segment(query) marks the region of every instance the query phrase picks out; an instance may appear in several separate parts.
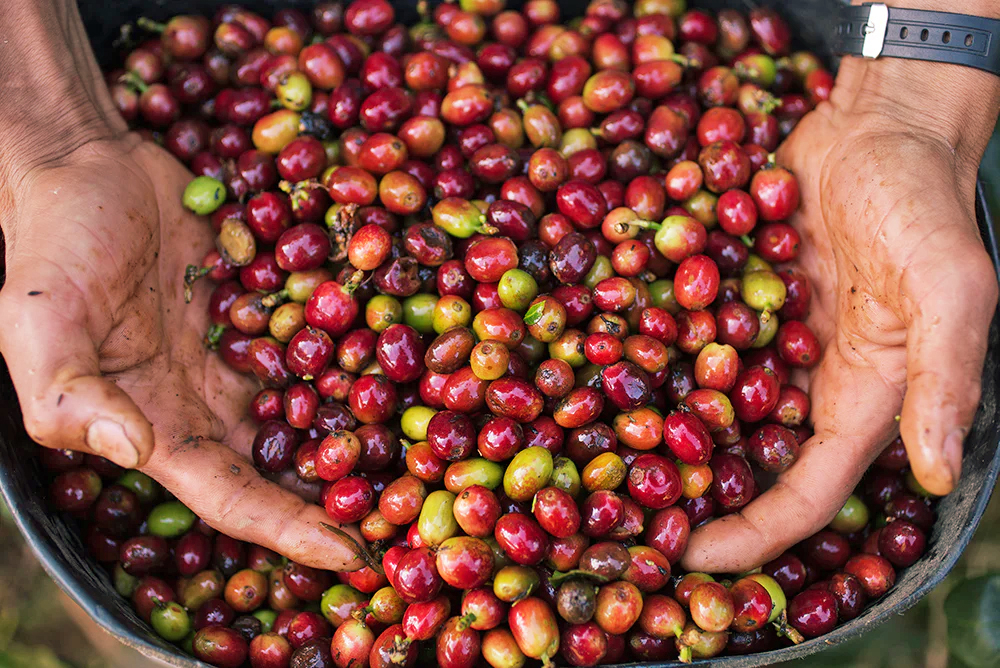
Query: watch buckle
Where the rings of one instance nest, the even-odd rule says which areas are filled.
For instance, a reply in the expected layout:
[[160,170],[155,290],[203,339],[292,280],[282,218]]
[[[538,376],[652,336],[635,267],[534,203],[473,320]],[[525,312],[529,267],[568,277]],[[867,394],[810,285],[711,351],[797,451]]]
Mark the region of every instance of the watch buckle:
[[889,16],[888,7],[881,3],[870,4],[870,11],[867,22],[860,28],[864,38],[862,49],[862,55],[867,58],[876,58],[881,54],[886,36]]

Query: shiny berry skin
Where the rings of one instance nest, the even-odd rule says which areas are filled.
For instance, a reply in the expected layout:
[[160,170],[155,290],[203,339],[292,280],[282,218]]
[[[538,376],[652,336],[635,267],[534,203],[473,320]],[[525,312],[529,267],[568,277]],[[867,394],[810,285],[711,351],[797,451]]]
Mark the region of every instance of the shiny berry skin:
[[396,411],[397,395],[395,387],[384,375],[367,375],[359,378],[351,387],[348,399],[351,411],[358,420],[366,424],[373,424],[387,421]]
[[195,633],[192,643],[193,652],[195,657],[212,665],[224,668],[236,668],[242,665],[246,660],[249,648],[246,640],[238,631],[221,626],[208,626]]
[[682,489],[680,475],[675,464],[667,458],[653,454],[643,454],[636,458],[630,466],[627,481],[630,497],[646,508],[662,509],[672,505],[680,498]]
[[582,527],[582,533],[587,536],[596,538],[606,536],[622,524],[624,517],[624,505],[621,498],[612,492],[604,490],[598,490],[587,497],[581,507]]
[[416,381],[424,371],[424,360],[425,348],[418,332],[413,328],[407,325],[396,324],[388,327],[379,335],[376,347],[376,358],[384,373],[392,382],[405,383]]
[[849,542],[843,536],[832,531],[824,530],[806,539],[801,545],[800,553],[806,563],[824,571],[841,569],[849,557],[851,550]]
[[500,518],[497,522],[494,529],[494,537],[506,554],[516,563],[529,566],[540,563],[545,556],[549,543],[547,535],[538,523],[532,517],[518,513],[510,513]]
[[402,599],[409,603],[418,603],[432,600],[438,593],[443,585],[443,581],[437,571],[433,553],[427,548],[418,548],[409,551],[399,560],[392,579],[393,586]]
[[626,411],[637,409],[647,404],[651,397],[652,390],[648,376],[641,368],[629,361],[621,361],[604,368],[601,372],[602,389],[609,400],[621,410]]
[[260,426],[252,446],[252,453],[255,466],[262,470],[270,472],[278,472],[286,470],[291,466],[295,450],[299,444],[299,438],[294,429],[284,421],[271,420]]
[[81,468],[64,472],[54,479],[50,486],[49,497],[53,504],[59,511],[68,512],[81,512],[87,510],[97,501],[102,490],[102,483],[100,477],[90,468]]
[[722,632],[729,628],[735,617],[735,609],[732,595],[727,589],[717,582],[706,582],[695,587],[690,596],[688,603],[691,619],[702,629],[711,632]]
[[762,572],[774,578],[777,582],[787,597],[795,596],[806,584],[806,570],[802,560],[790,552],[786,552],[762,566]]
[[844,566],[843,570],[859,579],[866,594],[871,599],[878,598],[885,594],[895,583],[896,573],[891,563],[885,557],[869,554],[859,554],[850,558]]
[[466,536],[458,536],[446,540],[438,547],[436,557],[436,569],[445,583],[457,589],[464,590],[474,589],[486,583],[492,576],[494,565],[493,551],[486,542],[478,538]]
[[347,476],[334,482],[326,496],[325,507],[329,516],[336,521],[345,524],[359,521],[371,511],[375,504],[375,493],[370,482],[359,476]]
[[474,425],[468,417],[458,412],[449,410],[437,412],[431,419],[427,428],[427,441],[435,455],[447,461],[456,461],[467,458],[474,452],[477,446],[477,437]]
[[833,630],[837,623],[837,601],[833,594],[827,591],[818,589],[809,589],[795,596],[790,602],[788,608],[788,622],[804,636],[809,638],[821,636]]
[[779,356],[783,361],[791,366],[801,368],[811,368],[819,362],[821,351],[820,345],[816,336],[806,324],[795,320],[791,320],[780,325],[775,340]]
[[868,602],[868,598],[859,579],[848,573],[836,573],[824,583],[818,583],[812,587],[827,589],[836,599],[837,603],[838,621],[842,623],[855,618],[861,613]]
[[713,474],[712,497],[725,509],[738,509],[750,502],[755,488],[755,483],[749,464],[740,456],[722,453],[713,456],[710,462]]
[[773,473],[781,473],[788,469],[798,458],[799,446],[794,433],[790,429],[777,425],[768,424],[761,427],[752,435],[747,444],[747,456],[764,470]]
[[707,463],[712,455],[713,445],[710,433],[701,420],[692,413],[683,411],[676,411],[669,414],[663,421],[663,433],[665,442],[674,456],[684,463],[690,465],[695,466]]
[[572,496],[565,491],[555,487],[546,487],[535,494],[532,511],[536,519],[545,531],[557,538],[565,538],[579,531],[581,520],[580,513]]
[[737,378],[734,386],[729,395],[736,417],[745,422],[756,422],[761,420],[769,414],[777,404],[780,394],[780,385],[777,375],[767,367],[759,366],[752,366],[741,373]]
[[594,186],[579,180],[572,180],[559,187],[556,196],[556,202],[560,212],[569,218],[579,229],[591,229],[599,226],[608,212],[607,203],[600,191]]
[[885,505],[885,513],[888,519],[903,520],[926,532],[930,531],[934,522],[934,513],[925,501],[913,495],[903,492],[895,495]]
[[761,219],[767,221],[781,221],[790,217],[798,207],[800,195],[798,181],[787,169],[776,167],[772,169],[762,169],[756,173],[751,181],[749,191],[757,207]]
[[896,567],[901,568],[909,566],[916,562],[922,555],[926,547],[926,538],[923,530],[912,523],[897,519],[890,522],[881,530],[878,540],[879,552]]

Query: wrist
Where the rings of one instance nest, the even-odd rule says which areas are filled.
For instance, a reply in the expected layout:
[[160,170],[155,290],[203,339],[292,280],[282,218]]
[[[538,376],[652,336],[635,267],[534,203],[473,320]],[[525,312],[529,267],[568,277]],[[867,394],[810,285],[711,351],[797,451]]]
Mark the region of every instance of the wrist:
[[33,168],[57,160],[90,141],[116,136],[126,129],[124,122],[116,112],[91,51],[75,2],[71,0],[10,0],[0,4],[0,41],[5,45],[0,51],[0,98],[5,102],[0,107],[0,184],[16,191],[18,185]]
[[[843,58],[832,101],[839,110],[874,115],[888,123],[897,125],[916,135],[931,137],[945,144],[966,167],[970,163],[974,174],[997,121],[997,112],[1000,107],[1000,77],[975,68],[953,64],[886,57],[872,59],[851,56]],[[954,13],[1000,19],[1000,3],[995,0],[878,0],[891,7]],[[866,0],[850,0],[856,6]]]
[[961,165],[975,173],[996,124],[1000,100],[1000,77],[976,69],[953,64],[888,58],[870,59],[848,56],[842,59],[836,83],[830,101],[838,111],[855,115],[864,115],[877,118],[886,125],[914,135],[924,136],[944,143]]

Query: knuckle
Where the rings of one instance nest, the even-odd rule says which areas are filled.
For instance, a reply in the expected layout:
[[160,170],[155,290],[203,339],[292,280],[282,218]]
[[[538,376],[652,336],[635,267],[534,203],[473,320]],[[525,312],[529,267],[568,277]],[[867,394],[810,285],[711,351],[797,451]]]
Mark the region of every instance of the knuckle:
[[972,290],[981,297],[986,305],[993,306],[997,303],[998,287],[996,270],[988,254],[984,250],[980,250],[968,258],[969,278]]
[[61,447],[54,443],[60,431],[55,427],[51,412],[45,410],[41,405],[41,400],[33,399],[22,403],[21,407],[25,431],[34,442],[47,447]]

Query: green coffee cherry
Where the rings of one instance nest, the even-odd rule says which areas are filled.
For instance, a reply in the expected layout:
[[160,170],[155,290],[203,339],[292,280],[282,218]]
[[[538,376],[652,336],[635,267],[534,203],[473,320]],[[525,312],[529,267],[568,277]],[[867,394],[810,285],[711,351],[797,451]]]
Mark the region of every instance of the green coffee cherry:
[[479,457],[455,462],[449,465],[445,473],[444,482],[446,489],[454,494],[458,495],[467,488],[474,485],[478,485],[491,490],[495,489],[501,484],[504,474],[501,464]]
[[323,615],[335,628],[351,617],[353,611],[362,607],[367,598],[364,594],[347,584],[335,584],[323,593],[320,603],[320,611]]
[[599,283],[603,280],[616,276],[609,257],[598,255],[591,269],[583,279],[582,283],[592,290]]
[[128,470],[118,479],[117,483],[135,493],[139,500],[140,504],[147,506],[154,504],[159,499],[162,489],[158,483],[144,473],[134,470]]
[[553,471],[553,459],[551,453],[544,448],[537,446],[532,446],[518,453],[509,463],[503,479],[504,490],[508,497],[515,501],[527,501],[532,499],[537,492],[548,484]]
[[564,491],[575,497],[579,494],[582,488],[582,484],[580,475],[575,463],[567,457],[559,456],[554,459],[553,466],[553,470],[548,484]]
[[172,601],[163,605],[155,607],[152,611],[150,617],[151,627],[163,638],[171,642],[177,642],[183,640],[188,634],[191,629],[191,622],[187,611],[178,603]]
[[494,594],[502,601],[510,603],[526,597],[540,584],[540,578],[534,569],[523,566],[507,566],[500,569],[495,575],[493,585]]
[[176,538],[190,530],[197,518],[193,512],[178,501],[171,501],[160,504],[153,508],[148,517],[148,527],[151,534],[167,538]]
[[113,582],[116,592],[124,598],[131,598],[139,582],[139,578],[125,572],[120,563],[116,563],[113,572]]
[[402,312],[404,322],[422,334],[433,332],[433,319],[437,298],[433,295],[421,293],[407,298],[402,302]]
[[428,546],[435,547],[458,533],[459,528],[453,513],[455,494],[445,490],[438,490],[429,494],[425,499],[418,518],[418,532],[420,537]]
[[205,175],[196,177],[189,182],[184,191],[182,198],[183,205],[193,212],[199,215],[210,215],[220,207],[226,200],[226,192],[224,184],[214,178]]
[[534,278],[525,271],[518,269],[511,269],[504,273],[499,282],[497,288],[501,303],[507,308],[520,312],[527,308],[538,293],[538,285]]
[[426,406],[412,406],[404,411],[401,417],[401,427],[405,435],[413,441],[422,441],[426,440],[428,423],[437,412],[433,409]]
[[272,630],[278,614],[276,611],[266,608],[261,608],[250,613],[261,622],[262,628],[262,633],[268,633]]
[[787,293],[786,285],[776,273],[766,270],[744,273],[741,282],[741,295],[745,303],[751,308],[758,311],[776,312],[784,305]]
[[381,333],[391,325],[403,323],[403,307],[396,298],[385,295],[376,295],[369,300],[365,310],[366,323],[368,327],[377,333]]
[[868,524],[870,515],[867,507],[861,499],[855,495],[851,495],[847,500],[842,508],[830,523],[830,528],[835,531],[840,533],[847,534],[852,533],[861,529]]

